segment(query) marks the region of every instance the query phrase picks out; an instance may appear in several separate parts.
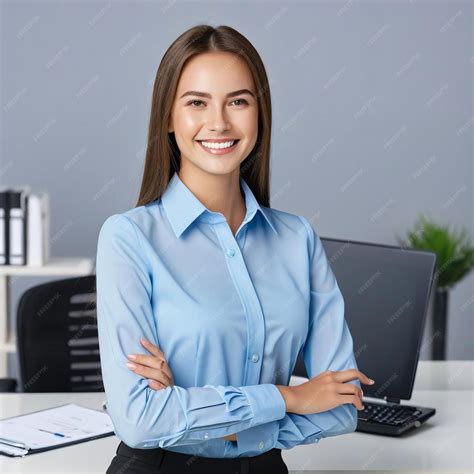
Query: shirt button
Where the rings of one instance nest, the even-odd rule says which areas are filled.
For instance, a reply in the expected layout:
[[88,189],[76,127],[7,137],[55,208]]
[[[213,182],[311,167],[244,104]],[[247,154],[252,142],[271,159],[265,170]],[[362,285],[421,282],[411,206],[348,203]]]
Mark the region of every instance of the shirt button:
[[264,443],[262,440],[259,444],[259,448],[261,451],[264,447]]
[[208,439],[209,437],[208,433],[207,431],[204,435],[204,439]]
[[259,358],[258,354],[254,353],[252,356],[251,360],[253,361],[251,362],[256,362],[260,359]]
[[234,249],[230,249],[232,248],[228,249],[226,253],[228,257],[232,257],[236,254],[235,253]]

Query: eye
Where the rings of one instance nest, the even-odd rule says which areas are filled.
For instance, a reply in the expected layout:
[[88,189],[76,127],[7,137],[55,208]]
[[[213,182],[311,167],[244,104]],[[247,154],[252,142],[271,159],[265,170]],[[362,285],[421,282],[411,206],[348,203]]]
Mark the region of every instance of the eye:
[[[194,108],[199,108],[199,105],[193,105],[197,103],[200,104],[204,104],[204,102],[196,99],[197,100],[192,100],[187,103],[187,105],[189,105],[193,107]],[[242,104],[238,103],[237,106],[246,105],[248,105],[248,101],[244,99],[236,99],[230,103],[241,102],[242,102]]]
[[198,103],[203,103],[203,101],[199,100],[194,100],[190,101],[187,105],[191,105],[197,102]]
[[237,99],[232,102],[235,102],[241,101],[244,102],[246,104],[248,104],[248,102],[244,99]]

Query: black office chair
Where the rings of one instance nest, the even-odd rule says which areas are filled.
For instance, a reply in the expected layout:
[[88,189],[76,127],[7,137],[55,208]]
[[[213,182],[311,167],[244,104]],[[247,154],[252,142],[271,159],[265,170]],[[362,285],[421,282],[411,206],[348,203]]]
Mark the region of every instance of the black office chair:
[[[20,371],[23,392],[99,392],[104,391],[101,372],[96,314],[96,275],[87,276],[53,281],[30,288],[20,298],[17,314],[17,340]],[[17,383],[16,379],[0,379],[0,391],[15,391]]]

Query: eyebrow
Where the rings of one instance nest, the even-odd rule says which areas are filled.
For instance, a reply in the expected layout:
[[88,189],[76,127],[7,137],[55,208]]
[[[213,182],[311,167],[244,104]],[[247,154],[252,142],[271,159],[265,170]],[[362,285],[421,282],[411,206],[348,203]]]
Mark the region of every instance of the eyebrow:
[[[187,96],[195,96],[208,98],[212,98],[211,94],[205,92],[195,91],[188,91],[186,92],[180,96],[180,99]],[[225,97],[228,98],[234,97],[240,95],[246,94],[250,95],[255,98],[255,97],[254,93],[247,89],[243,89],[227,93]]]

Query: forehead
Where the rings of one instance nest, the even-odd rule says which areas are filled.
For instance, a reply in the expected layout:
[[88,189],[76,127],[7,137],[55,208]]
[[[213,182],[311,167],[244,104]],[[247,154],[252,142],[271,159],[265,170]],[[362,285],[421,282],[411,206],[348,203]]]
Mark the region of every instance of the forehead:
[[178,83],[177,94],[183,93],[189,90],[197,90],[211,93],[213,96],[244,88],[254,91],[254,83],[252,75],[248,66],[244,60],[236,54],[225,52],[212,52],[197,55],[188,60],[183,69]]

